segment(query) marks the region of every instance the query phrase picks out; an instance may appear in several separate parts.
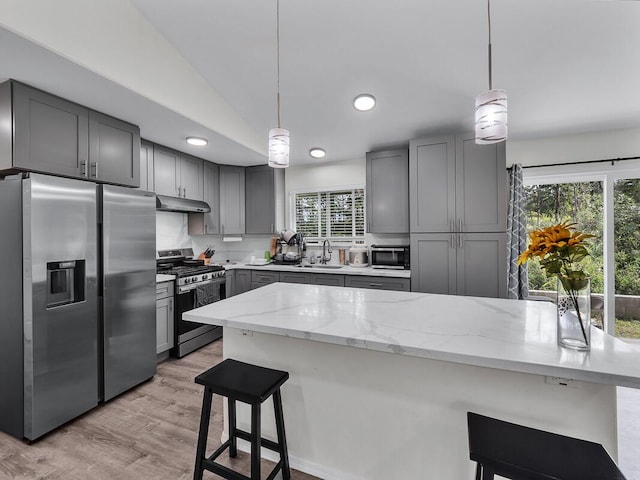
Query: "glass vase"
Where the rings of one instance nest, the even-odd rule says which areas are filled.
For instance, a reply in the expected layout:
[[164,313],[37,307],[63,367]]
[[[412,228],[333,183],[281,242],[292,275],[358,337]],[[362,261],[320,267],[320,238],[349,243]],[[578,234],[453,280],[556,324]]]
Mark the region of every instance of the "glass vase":
[[589,351],[591,346],[590,277],[577,277],[558,276],[557,293],[557,330],[558,344],[563,347],[583,351]]

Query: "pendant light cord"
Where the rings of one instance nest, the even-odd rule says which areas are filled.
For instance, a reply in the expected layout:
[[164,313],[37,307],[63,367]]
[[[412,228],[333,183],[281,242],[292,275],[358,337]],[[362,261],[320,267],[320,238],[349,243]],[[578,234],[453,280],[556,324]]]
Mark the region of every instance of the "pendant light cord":
[[278,124],[278,128],[281,128],[280,100],[280,36],[279,29],[280,17],[279,0],[277,0],[277,13],[276,17],[277,29],[277,42],[276,40],[277,50],[277,106]]
[[488,46],[488,62],[489,90],[492,90],[492,58],[491,35],[491,28],[490,5],[490,0],[487,0],[487,4],[488,26],[488,37],[489,41]]

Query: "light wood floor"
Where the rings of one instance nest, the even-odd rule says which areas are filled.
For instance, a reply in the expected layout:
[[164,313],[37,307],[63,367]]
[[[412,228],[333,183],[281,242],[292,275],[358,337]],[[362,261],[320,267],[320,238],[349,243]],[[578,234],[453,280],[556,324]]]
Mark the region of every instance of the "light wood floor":
[[[202,386],[194,384],[194,377],[222,360],[222,342],[218,341],[182,359],[170,359],[160,364],[156,375],[152,380],[93,410],[30,445],[0,432],[0,479],[41,480],[163,480],[193,479],[193,468],[202,399]],[[223,426],[221,397],[215,395],[208,444],[216,448],[219,444]],[[238,456],[231,464],[225,452],[219,460],[248,475],[250,470],[249,456],[239,451]],[[293,470],[292,480],[312,480],[316,478]],[[270,472],[272,464],[263,459],[263,479]],[[207,472],[205,479],[220,478]]]

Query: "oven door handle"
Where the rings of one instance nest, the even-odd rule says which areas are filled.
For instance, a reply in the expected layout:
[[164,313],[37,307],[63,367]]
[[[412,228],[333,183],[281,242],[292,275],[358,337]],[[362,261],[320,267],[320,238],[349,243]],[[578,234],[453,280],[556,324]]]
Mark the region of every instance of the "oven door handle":
[[194,290],[199,286],[211,284],[216,284],[221,285],[227,282],[225,278],[217,278],[208,281],[202,282],[195,284],[186,285],[178,287],[178,294],[186,293],[190,291]]

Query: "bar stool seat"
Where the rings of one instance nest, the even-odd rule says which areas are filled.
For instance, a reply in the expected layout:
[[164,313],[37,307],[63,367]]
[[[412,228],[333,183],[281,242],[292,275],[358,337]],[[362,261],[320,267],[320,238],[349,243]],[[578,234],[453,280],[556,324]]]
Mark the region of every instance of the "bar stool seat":
[[[205,387],[201,417],[194,475],[194,479],[201,480],[205,469],[229,480],[260,480],[260,451],[262,446],[280,454],[280,459],[267,478],[272,480],[278,472],[282,471],[283,480],[290,480],[290,471],[286,441],[280,388],[289,377],[288,372],[266,368],[230,359],[226,360],[197,376],[195,382]],[[208,457],[206,455],[206,447],[213,392],[228,399],[229,439],[225,442]],[[214,460],[228,448],[230,457],[234,458],[237,454],[237,437],[251,442],[251,476],[248,477],[216,462]],[[277,436],[277,443],[261,437],[261,404],[273,395],[273,399]],[[236,400],[251,405],[251,432],[242,431],[236,427]]]
[[601,444],[552,433],[483,416],[472,412],[467,412],[470,458],[477,463],[476,480],[491,480],[497,475],[514,480],[625,480],[624,476]]

